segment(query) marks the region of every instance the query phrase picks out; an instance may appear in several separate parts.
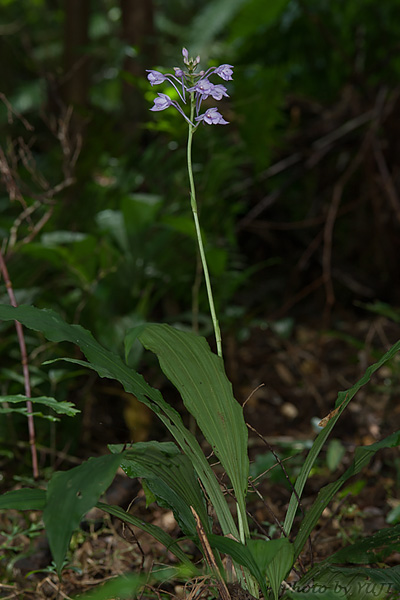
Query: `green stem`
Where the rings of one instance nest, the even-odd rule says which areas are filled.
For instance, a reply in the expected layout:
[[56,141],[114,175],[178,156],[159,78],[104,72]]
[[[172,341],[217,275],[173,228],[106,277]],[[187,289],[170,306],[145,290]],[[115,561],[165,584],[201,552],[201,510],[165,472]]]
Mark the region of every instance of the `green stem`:
[[[218,356],[222,357],[222,346],[221,335],[218,320],[216,314],[212,290],[208,267],[203,243],[198,214],[194,180],[192,166],[192,141],[195,128],[192,124],[189,124],[187,151],[187,162],[189,178],[191,206],[194,220],[199,249],[205,280],[209,304],[210,310],[215,336]],[[195,106],[194,93],[191,93],[191,105],[190,120],[193,124]]]

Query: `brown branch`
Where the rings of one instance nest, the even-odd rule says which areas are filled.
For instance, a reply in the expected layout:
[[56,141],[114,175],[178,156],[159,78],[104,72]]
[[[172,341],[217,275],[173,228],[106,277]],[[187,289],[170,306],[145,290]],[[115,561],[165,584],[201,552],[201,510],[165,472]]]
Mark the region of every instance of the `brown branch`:
[[8,124],[13,124],[13,116],[15,116],[23,125],[28,131],[33,131],[34,127],[24,118],[22,114],[17,112],[12,106],[4,94],[5,93],[0,93],[0,101],[3,102],[7,109],[7,116]]
[[269,315],[269,320],[274,320],[282,318],[291,307],[295,305],[301,300],[302,300],[315,290],[319,288],[324,283],[323,276],[319,276],[313,281],[288,300],[281,308]]
[[191,505],[190,507],[196,523],[196,529],[199,540],[202,547],[206,562],[211,571],[215,574],[217,581],[217,586],[222,600],[231,600],[231,596],[224,580],[219,570],[213,553],[199,516],[193,507]]
[[322,261],[323,265],[323,278],[325,287],[326,297],[325,313],[324,316],[325,320],[329,319],[331,309],[335,301],[335,297],[332,279],[332,267],[333,231],[345,186],[359,166],[364,158],[368,148],[370,148],[372,140],[384,113],[385,102],[387,95],[387,90],[384,86],[378,92],[373,110],[374,118],[371,123],[369,130],[365,136],[357,153],[335,185],[333,190],[332,201],[329,208],[324,229],[324,244]]
[[[302,507],[301,500],[289,476],[285,466],[280,458],[276,453],[265,437],[260,434],[257,430],[250,425],[251,424],[246,423],[247,427],[252,430],[267,447],[274,457],[277,462],[281,468],[284,475],[296,499],[298,507],[304,519],[304,512]],[[310,536],[308,539],[309,543],[309,547],[310,557],[311,566],[313,566],[313,549]],[[289,537],[286,532],[279,522],[279,527],[285,537]]]
[[[15,321],[15,325],[21,354],[21,361],[24,379],[25,395],[27,398],[31,398],[31,392],[29,368],[25,340],[22,325],[17,321]],[[33,416],[33,409],[31,400],[27,400],[29,441],[31,450],[33,476],[36,480],[39,476],[36,445],[35,440],[35,430]],[[15,307],[18,306],[9,276],[7,267],[0,248],[0,270],[2,274],[10,301],[11,305]]]

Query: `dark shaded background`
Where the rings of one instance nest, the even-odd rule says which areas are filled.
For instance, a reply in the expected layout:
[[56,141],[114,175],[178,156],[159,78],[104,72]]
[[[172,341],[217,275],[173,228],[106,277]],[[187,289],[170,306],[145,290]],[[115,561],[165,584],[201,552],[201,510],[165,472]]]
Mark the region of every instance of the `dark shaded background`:
[[[42,0],[16,2],[0,1],[1,107],[1,146],[0,235],[4,254],[18,301],[52,308],[88,328],[109,348],[123,352],[122,342],[127,329],[145,320],[160,320],[191,328],[192,290],[196,275],[196,252],[185,168],[186,125],[177,112],[149,113],[155,93],[145,78],[146,68],[169,69],[181,63],[181,46],[202,57],[202,65],[228,63],[236,66],[222,110],[230,125],[226,127],[200,127],[195,137],[194,166],[205,236],[230,373],[238,379],[234,351],[259,327],[274,325],[289,337],[294,323],[308,322],[317,328],[337,327],[338,319],[346,319],[346,335],[358,340],[356,320],[375,313],[399,320],[399,119],[400,25],[397,0],[338,0],[334,3],[320,0],[106,1],[94,2]],[[65,350],[37,344],[37,338],[27,333],[31,367],[35,369],[37,389],[61,398],[71,397],[70,372],[62,367],[49,371],[40,366],[45,359]],[[2,365],[1,382],[5,393],[16,393],[20,386],[14,330],[2,324],[0,349]],[[201,288],[198,319],[201,334],[211,335],[205,292]],[[86,377],[76,395],[90,408],[91,389]],[[128,357],[135,367],[141,358],[139,348]],[[7,301],[4,282],[0,282],[2,301]],[[93,417],[93,410],[86,410],[86,422]],[[3,435],[9,436],[8,426],[3,423]],[[109,427],[114,431],[119,427],[111,420]]]

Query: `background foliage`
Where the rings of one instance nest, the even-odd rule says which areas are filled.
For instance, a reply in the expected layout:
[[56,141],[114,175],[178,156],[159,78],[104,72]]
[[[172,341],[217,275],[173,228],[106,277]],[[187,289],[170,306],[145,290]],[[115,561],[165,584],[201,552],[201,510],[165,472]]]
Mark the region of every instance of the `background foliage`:
[[[231,123],[227,128],[200,128],[195,139],[195,171],[208,254],[223,331],[238,334],[244,324],[290,315],[303,316],[324,315],[326,325],[339,307],[354,310],[354,305],[379,300],[395,307],[399,300],[398,272],[400,208],[396,159],[398,151],[399,59],[399,24],[396,16],[397,1],[350,0],[333,3],[317,0],[153,1],[131,2],[104,0],[95,4],[54,0],[15,3],[2,0],[1,48],[2,67],[0,233],[4,253],[18,302],[54,308],[70,322],[82,324],[109,348],[123,353],[122,341],[127,329],[150,319],[191,326],[192,287],[196,279],[196,257],[184,159],[186,126],[172,110],[154,117],[148,110],[155,93],[145,79],[145,68],[171,68],[179,63],[181,46],[201,55],[203,65],[225,63],[236,65],[224,111]],[[41,395],[55,395],[62,401],[70,395],[71,370],[42,368],[40,364],[55,351],[28,334],[27,339],[34,384]],[[21,386],[14,331],[1,324],[2,393],[19,394]],[[199,329],[206,334],[211,331],[205,294],[200,288]],[[140,361],[140,350],[133,346],[128,359],[132,366]],[[2,301],[8,302],[3,281],[0,290]],[[8,425],[2,422],[3,439],[9,436]],[[44,424],[43,440],[52,425]],[[71,388],[78,401],[82,392]]]

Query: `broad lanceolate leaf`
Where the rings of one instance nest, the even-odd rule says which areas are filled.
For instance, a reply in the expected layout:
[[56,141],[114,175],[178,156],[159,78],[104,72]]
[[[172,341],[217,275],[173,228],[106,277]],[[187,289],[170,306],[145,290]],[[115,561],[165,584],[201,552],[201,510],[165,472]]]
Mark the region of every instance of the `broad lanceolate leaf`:
[[74,598],[74,600],[109,600],[117,597],[120,600],[131,600],[136,597],[142,585],[149,583],[151,579],[148,574],[140,573],[129,573],[127,574],[118,576],[102,585],[96,586],[96,588],[89,591]]
[[390,348],[381,358],[378,362],[367,368],[365,374],[356,384],[346,391],[339,392],[335,407],[337,411],[318,435],[302,467],[295,484],[295,493],[292,494],[284,523],[284,528],[288,536],[291,530],[298,505],[298,500],[301,496],[306,482],[313,465],[319,454],[327,438],[344,410],[360,388],[370,381],[372,374],[395,355],[400,349],[400,340]]
[[248,485],[248,477],[249,463],[247,451],[248,434],[243,415],[243,408],[234,398],[231,384],[226,376],[222,359],[211,351],[205,339],[192,333],[179,331],[165,324],[149,324],[139,328],[139,339],[145,347],[157,355],[163,372],[179,391],[187,409],[194,417],[201,430],[230,478],[238,503],[243,507]]
[[337,564],[349,563],[353,564],[368,564],[385,563],[385,560],[392,554],[396,552],[400,552],[400,524],[392,527],[383,529],[340,550],[317,564],[304,575],[300,582],[300,587],[305,587],[329,569],[332,565]]
[[210,534],[208,537],[211,547],[216,549],[228,555],[237,563],[245,567],[257,581],[262,591],[264,598],[268,598],[265,573],[262,572],[252,552],[248,546],[229,538]]
[[164,583],[167,581],[175,581],[179,579],[187,580],[198,574],[196,570],[189,565],[185,564],[178,567],[164,568],[158,570],[154,570],[150,573],[142,573],[138,574],[132,573],[128,573],[118,576],[104,584],[99,585],[95,589],[78,596],[75,600],[110,600],[116,598],[119,600],[133,600],[138,594],[140,587],[144,585],[150,586],[159,583]]
[[[194,508],[199,516],[206,532],[210,531],[208,515],[203,495],[192,465],[186,455],[182,454],[174,443],[161,443],[154,441],[135,444],[121,455],[121,466],[129,477],[140,477],[145,479],[148,487],[155,496],[160,505],[172,509],[175,517],[183,532],[192,537],[197,537],[196,524],[190,506]],[[109,445],[111,452],[120,452],[122,448],[118,445]]]
[[269,541],[263,540],[248,540],[246,545],[229,538],[213,535],[209,535],[208,538],[211,546],[231,556],[234,561],[247,568],[257,581],[262,591],[265,598],[269,597],[267,592],[266,583],[267,576],[271,586],[275,600],[277,600],[281,584],[293,565],[294,555],[293,546],[287,538],[283,538]]
[[0,510],[8,510],[12,509],[19,510],[43,510],[46,502],[46,491],[42,489],[34,489],[26,488],[22,489],[14,490],[7,492],[0,496]]
[[304,583],[304,578],[296,585],[296,589],[303,590],[307,590],[308,595],[304,594],[303,598],[314,597],[314,591],[323,589],[332,593],[337,593],[337,598],[344,598],[350,600],[394,600],[399,598],[400,586],[400,566],[396,566],[391,568],[369,568],[358,566],[354,567],[336,566],[325,564],[321,572],[313,576],[312,585]]
[[281,584],[293,565],[294,559],[294,549],[288,538],[282,538],[270,541],[260,540],[248,540],[248,546],[253,555],[258,566],[262,574],[267,576],[271,586],[275,600],[277,600]]
[[192,572],[196,570],[191,562],[173,538],[161,528],[153,524],[147,524],[142,520],[126,512],[121,507],[106,504],[102,502],[98,502],[96,506],[106,512],[120,519],[125,522],[135,526],[154,537],[158,541],[180,561],[186,566],[190,568]]
[[16,308],[6,305],[0,305],[0,320],[17,320],[31,329],[42,332],[47,339],[57,342],[68,341],[77,344],[90,363],[71,359],[68,361],[93,369],[101,376],[115,379],[122,384],[126,392],[132,393],[142,402],[154,411],[171,433],[183,451],[190,459],[211,501],[221,525],[224,534],[231,534],[238,538],[238,532],[229,508],[214,474],[207,461],[194,435],[186,429],[179,414],[165,401],[159,391],[154,389],[146,383],[142,376],[136,373],[125,365],[119,356],[107,350],[98,343],[88,331],[78,325],[68,325],[58,314],[51,310],[43,310],[30,306],[20,306]]
[[400,524],[395,526],[379,530],[374,534],[358,541],[340,550],[329,557],[323,562],[330,563],[341,563],[366,564],[384,562],[386,558],[395,552],[400,553]]
[[298,557],[308,537],[318,521],[323,511],[334,496],[341,487],[349,478],[358,473],[366,466],[377,451],[383,448],[390,448],[400,446],[400,430],[381,441],[368,446],[358,447],[355,452],[355,458],[351,465],[337,481],[327,485],[321,489],[314,503],[307,513],[300,526],[299,531],[294,542],[295,558]]
[[73,531],[77,529],[82,518],[97,502],[102,493],[108,488],[114,477],[120,462],[120,455],[109,455],[91,459],[79,466],[64,472],[55,472],[49,483],[46,498],[46,505],[44,509],[43,516],[50,547],[58,573],[60,573]]

